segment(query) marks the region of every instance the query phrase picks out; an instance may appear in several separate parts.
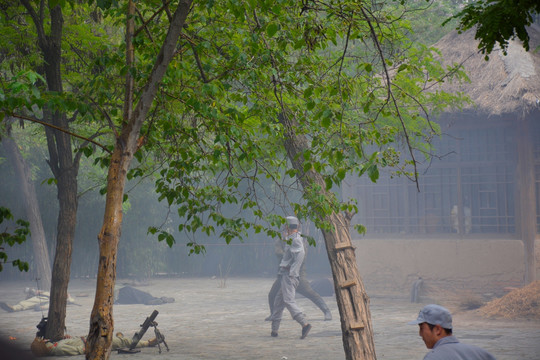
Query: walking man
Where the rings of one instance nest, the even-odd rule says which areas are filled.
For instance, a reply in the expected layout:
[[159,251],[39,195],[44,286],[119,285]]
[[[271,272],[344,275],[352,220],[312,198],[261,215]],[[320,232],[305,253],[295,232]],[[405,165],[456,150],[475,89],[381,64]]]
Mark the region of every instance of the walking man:
[[305,255],[305,251],[302,238],[298,231],[299,223],[298,219],[293,216],[286,217],[287,223],[287,229],[286,238],[287,242],[284,247],[284,254],[279,267],[278,275],[281,285],[275,297],[273,310],[270,321],[272,321],[271,332],[271,337],[277,337],[284,309],[288,309],[293,319],[299,323],[302,327],[300,339],[304,339],[309,333],[311,326],[307,321],[305,316],[296,303],[295,299],[296,289],[299,283],[300,271]]
[[[312,287],[310,283],[307,279],[305,267],[307,255],[307,246],[306,241],[303,240],[304,250],[305,254],[304,259],[300,268],[299,283],[297,287],[296,292],[311,300],[316,305],[320,308],[324,315],[324,320],[328,321],[332,320],[332,315],[330,310],[324,299]],[[270,314],[265,320],[270,321],[274,306],[275,297],[281,285],[279,276],[275,281],[268,295]],[[284,254],[284,246],[285,244],[282,240],[278,238],[275,244],[275,253],[278,258],[279,264]]]

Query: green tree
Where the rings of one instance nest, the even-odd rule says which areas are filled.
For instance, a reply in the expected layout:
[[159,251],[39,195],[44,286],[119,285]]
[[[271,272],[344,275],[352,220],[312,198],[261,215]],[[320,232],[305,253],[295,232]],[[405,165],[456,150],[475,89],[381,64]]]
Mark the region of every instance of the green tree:
[[87,340],[87,359],[103,359],[109,357],[114,327],[112,312],[112,305],[114,301],[114,287],[116,275],[116,257],[120,235],[122,219],[122,205],[127,174],[134,155],[141,145],[140,140],[140,134],[143,124],[148,120],[147,115],[150,110],[159,86],[172,59],[175,54],[177,42],[191,6],[191,1],[180,1],[170,20],[167,33],[161,44],[157,57],[145,80],[145,84],[136,98],[134,73],[130,70],[135,66],[135,55],[134,44],[136,7],[133,1],[127,2],[125,49],[126,53],[125,94],[123,113],[122,117],[123,123],[117,136],[110,161],[107,184],[106,202],[103,226],[98,236],[100,252],[95,300],[91,315],[89,332]]
[[[49,157],[47,161],[53,176],[52,182],[57,186],[57,194],[59,205],[55,258],[53,262],[49,319],[46,336],[52,339],[62,338],[64,334],[67,294],[70,272],[72,248],[76,225],[78,202],[78,192],[77,179],[81,157],[86,152],[74,151],[75,147],[84,148],[93,135],[73,137],[72,127],[75,121],[80,118],[86,107],[84,103],[75,101],[78,95],[85,99],[85,94],[80,94],[76,86],[80,79],[80,69],[84,62],[93,57],[88,49],[94,50],[92,40],[100,37],[101,33],[92,31],[85,21],[77,21],[78,11],[71,12],[66,24],[61,5],[66,5],[57,1],[38,1],[22,0],[18,2],[2,3],[3,44],[8,51],[3,53],[2,72],[5,81],[3,90],[2,109],[3,113],[15,117],[43,124],[47,143]],[[76,41],[67,43],[63,42],[66,25],[69,33]],[[84,139],[78,143],[73,139]],[[67,95],[64,90],[67,84]],[[77,10],[84,9],[81,5]],[[85,131],[78,127],[79,132]]]
[[[49,309],[49,325],[46,332],[47,338],[56,339],[63,337],[65,325],[65,316],[67,301],[67,290],[70,272],[72,246],[76,222],[77,204],[77,188],[78,156],[73,157],[70,134],[57,129],[69,129],[70,120],[65,112],[44,108],[43,121],[57,128],[46,126],[45,130],[49,149],[49,165],[57,183],[59,204],[57,244],[53,263],[50,304]],[[28,12],[34,25],[37,36],[37,44],[43,58],[43,73],[48,91],[62,94],[64,87],[61,70],[63,17],[61,7],[49,2],[47,7],[44,3],[39,7],[27,0],[21,0],[21,3]]]
[[[43,123],[50,126],[45,127],[50,157],[48,163],[57,182],[60,208],[58,219],[58,231],[57,244],[53,269],[51,288],[51,298],[49,310],[49,326],[46,334],[48,338],[56,339],[62,337],[65,326],[65,314],[72,244],[76,222],[77,200],[77,183],[76,179],[78,168],[76,158],[74,160],[71,145],[71,135],[57,129],[69,129],[69,120],[66,113],[46,106],[43,110]],[[8,10],[12,11],[16,17],[23,21],[7,23],[13,30],[31,35],[37,45],[37,49],[42,57],[43,63],[35,63],[37,71],[44,75],[38,80],[43,80],[48,91],[62,94],[64,85],[61,72],[63,16],[60,6],[56,4],[42,2],[37,4],[26,0],[21,0],[20,5],[27,11],[30,22],[34,25],[33,29],[27,26],[26,17],[20,13],[19,4],[13,4]],[[27,51],[34,45],[25,43],[23,47],[15,47]],[[28,108],[32,114],[32,106]]]

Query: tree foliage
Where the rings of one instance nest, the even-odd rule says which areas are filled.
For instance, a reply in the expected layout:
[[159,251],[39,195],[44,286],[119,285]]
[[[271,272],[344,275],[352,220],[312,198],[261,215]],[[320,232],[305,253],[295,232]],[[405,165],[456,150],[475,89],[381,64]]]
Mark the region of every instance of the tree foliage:
[[[302,133],[311,132],[313,149],[304,155],[305,167],[324,173],[328,189],[336,189],[350,171],[377,180],[380,166],[398,166],[398,173],[415,176],[414,168],[406,168],[415,161],[404,161],[399,148],[405,135],[419,151],[429,153],[423,142],[437,135],[436,125],[426,121],[427,114],[457,101],[459,97],[425,91],[429,85],[443,80],[447,71],[434,62],[434,49],[410,42],[406,36],[411,30],[404,21],[405,8],[393,2],[384,7],[364,8],[351,2],[334,5],[323,2],[293,3],[285,1],[273,3],[263,1],[230,3],[203,2],[192,9],[172,62],[141,133],[141,146],[135,155],[138,163],[127,172],[128,180],[143,176],[156,167],[162,167],[156,185],[161,198],[174,208],[182,221],[177,230],[193,234],[200,231],[208,235],[218,233],[227,242],[245,235],[248,228],[274,236],[284,219],[274,213],[291,211],[309,214],[300,204],[301,192],[294,193],[296,172],[288,167],[283,149],[277,146],[283,129],[277,118],[283,105],[302,116]],[[128,70],[133,76],[136,92],[140,93],[152,65],[170,10],[166,5],[141,2],[137,4],[134,66],[127,68],[124,59],[125,46],[118,31],[125,8],[114,2],[101,2],[104,26],[96,27],[91,36],[70,19],[65,50],[79,67],[67,77],[71,91],[64,94],[46,93],[27,98],[26,109],[32,104],[75,112],[102,122],[97,139],[104,149],[111,150],[111,135],[118,134],[122,125],[123,77]],[[91,144],[81,148],[85,155],[94,157],[96,163],[106,167],[110,164],[110,154]],[[236,212],[252,209],[251,215],[226,216],[221,210],[226,203],[238,205]],[[155,226],[148,230],[170,245],[176,241],[171,234]],[[194,238],[189,243],[195,253],[203,251]],[[392,102],[399,99],[402,110],[392,109]],[[377,42],[384,57],[375,56]],[[266,225],[251,223],[261,217]],[[411,132],[399,130],[406,123]],[[79,126],[78,133],[91,134]],[[22,100],[17,93],[9,99]],[[2,109],[13,109],[11,102]]]
[[[8,263],[8,256],[3,245],[7,245],[11,247],[17,244],[22,244],[30,233],[29,228],[29,223],[26,221],[21,219],[17,219],[12,229],[6,228],[2,230],[0,229],[0,272],[3,268],[3,264]],[[0,224],[9,221],[13,221],[14,218],[9,209],[2,206],[0,206]],[[29,267],[28,263],[19,259],[10,260],[13,266],[17,267],[21,271],[28,271]]]
[[[227,242],[244,235],[247,227],[274,237],[285,219],[277,215],[293,211],[302,217],[336,209],[321,204],[307,209],[304,196],[319,198],[321,193],[302,194],[297,182],[298,172],[291,168],[282,146],[284,129],[278,118],[282,112],[293,113],[299,120],[298,131],[311,137],[311,147],[303,156],[304,171],[313,170],[323,174],[327,190],[337,191],[348,173],[365,174],[376,182],[380,166],[397,166],[401,173],[415,176],[414,168],[407,168],[399,149],[407,136],[412,154],[417,150],[428,152],[421,144],[438,133],[438,128],[427,119],[428,115],[458,101],[459,96],[428,92],[429,85],[443,80],[448,71],[434,61],[434,50],[425,46],[411,44],[401,31],[393,7],[362,15],[362,6],[347,2],[335,7],[323,2],[293,3],[284,1],[278,4],[243,3],[229,10],[213,3],[211,13],[193,12],[180,45],[181,61],[172,63],[166,81],[168,90],[162,102],[182,116],[160,116],[163,121],[148,132],[147,146],[154,146],[153,136],[164,134],[171,140],[168,147],[169,161],[161,172],[156,187],[163,200],[176,207],[181,223],[178,230],[213,234],[221,228],[219,235]],[[221,210],[225,204],[236,204],[244,216],[229,216]],[[174,239],[162,231],[159,238],[172,244]],[[338,208],[354,211],[354,204],[341,204]],[[254,223],[252,219],[261,219],[266,225]],[[369,18],[375,19],[370,30]],[[377,43],[383,56],[378,56]],[[151,233],[160,231],[152,227]]]
[[[400,3],[378,4],[354,1],[316,1],[270,0],[173,2],[154,1],[122,2],[104,0],[96,2],[103,12],[104,31],[93,34],[103,40],[91,52],[81,51],[91,36],[76,27],[65,36],[77,62],[62,62],[64,71],[79,67],[65,78],[65,92],[43,91],[21,104],[4,103],[1,110],[14,116],[20,107],[33,112],[47,107],[86,121],[77,129],[93,128],[93,139],[76,154],[83,153],[108,170],[104,223],[99,235],[100,253],[96,299],[92,313],[88,347],[92,358],[106,357],[112,331],[112,300],[116,269],[116,255],[120,233],[126,180],[147,176],[158,167],[156,189],[161,199],[177,212],[178,231],[191,235],[190,248],[194,254],[205,250],[197,241],[197,234],[217,235],[227,243],[245,237],[250,231],[276,237],[286,214],[295,213],[299,218],[312,219],[318,227],[328,231],[339,225],[330,221],[335,213],[355,213],[355,204],[340,201],[339,189],[348,174],[366,175],[376,182],[381,167],[394,167],[397,173],[417,179],[416,162],[430,156],[429,140],[441,132],[429,117],[450,105],[458,106],[462,96],[431,91],[432,85],[448,79],[448,72],[455,73],[455,68],[444,68],[437,62],[435,49],[409,41]],[[171,247],[176,240],[168,229],[156,226],[148,230]],[[295,138],[308,139],[299,151],[289,151],[285,144]],[[20,96],[10,89],[3,98],[21,102]],[[306,174],[318,176],[315,183],[304,182]],[[68,5],[79,10],[77,1]],[[348,236],[348,228],[339,235]]]
[[[94,57],[94,48],[88,45],[102,34],[98,29],[93,29],[87,20],[79,21],[87,9],[85,5],[74,2],[21,0],[17,2],[4,3],[1,8],[2,22],[2,31],[8,35],[5,40],[10,51],[2,53],[2,75],[6,80],[2,85],[2,107],[1,112],[14,117],[43,124],[48,151],[47,163],[52,174],[52,181],[57,187],[59,206],[55,256],[53,266],[49,320],[46,336],[52,339],[62,338],[65,330],[66,296],[70,273],[72,246],[76,225],[78,200],[77,195],[77,178],[80,160],[83,155],[86,144],[97,144],[90,138],[97,135],[92,131],[87,137],[83,132],[88,128],[73,125],[92,118],[88,116],[89,105],[77,86],[78,75],[87,68],[86,60]],[[28,79],[32,85],[30,91],[20,91],[18,74],[40,74],[37,80]],[[68,5],[71,10],[66,22],[63,11]],[[72,152],[77,146],[83,150]],[[66,34],[74,36],[66,38]],[[99,134],[99,127],[95,131]]]
[[505,56],[507,49],[509,40],[517,38],[523,42],[523,46],[528,52],[529,48],[529,37],[527,29],[533,22],[533,13],[540,13],[540,3],[536,0],[480,0],[469,3],[458,13],[451,18],[458,18],[460,22],[458,28],[461,32],[476,27],[476,33],[475,38],[479,40],[479,48],[486,57],[492,52],[496,44],[500,46]]

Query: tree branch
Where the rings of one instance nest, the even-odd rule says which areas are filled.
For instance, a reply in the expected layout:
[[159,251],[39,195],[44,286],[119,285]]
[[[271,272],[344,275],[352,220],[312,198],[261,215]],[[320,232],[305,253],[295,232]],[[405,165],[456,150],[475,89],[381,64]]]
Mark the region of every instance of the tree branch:
[[131,70],[134,65],[134,47],[133,43],[134,31],[134,26],[135,4],[133,0],[129,0],[128,5],[125,40],[126,44],[126,66],[128,70],[126,74],[125,96],[124,100],[123,117],[124,122],[128,123],[130,121],[133,109],[134,85],[134,81]]
[[[139,28],[135,30],[134,35],[135,38],[139,33],[141,31],[142,31],[144,28],[147,33],[149,37],[152,41],[153,42],[151,35],[147,28],[147,24],[149,23],[159,14],[165,9],[168,10],[168,6],[170,2],[171,1],[167,1],[163,3],[163,5],[146,21],[144,21],[144,19],[142,15],[138,9],[136,10],[143,23]],[[170,13],[167,12],[168,17],[170,22],[171,20]]]
[[411,156],[414,169],[414,180],[416,184],[417,190],[420,191],[419,186],[418,174],[417,167],[417,161],[414,155],[413,149],[411,144],[409,135],[398,105],[391,88],[392,84],[391,80],[385,60],[384,53],[378,40],[377,35],[373,26],[372,22],[367,15],[363,6],[359,7],[370,29],[372,40],[376,46],[379,57],[381,58],[387,84],[387,89],[388,95],[387,99],[391,99],[402,127],[408,149]]
[[[134,130],[138,133],[152,104],[154,98],[159,84],[163,78],[170,62],[175,54],[176,45],[180,36],[185,21],[190,11],[192,0],[181,0],[176,9],[167,34],[156,60],[154,67],[149,77],[148,82],[142,90],[140,98],[134,110],[128,126],[124,126],[122,135],[129,137],[130,133]],[[132,144],[134,150],[137,144]]]
[[45,31],[43,27],[43,7],[45,1],[41,1],[40,6],[40,14],[38,15],[35,10],[30,3],[29,0],[20,0],[20,3],[25,7],[33,21],[35,26],[38,37],[38,41],[42,44],[41,47],[46,43],[46,38]]
[[[139,17],[143,23],[143,25],[138,29],[134,32],[134,37],[136,37],[139,31],[140,31],[143,27],[148,37],[153,44],[154,42],[153,37],[148,29],[147,25],[151,20],[157,13],[154,14],[148,22],[145,22],[142,14],[138,8],[136,8],[136,11]],[[162,6],[162,8],[160,10],[164,8]]]
[[205,74],[199,57],[195,47],[193,43],[191,41],[190,43],[191,47],[198,67],[201,75],[201,77],[204,83],[208,83],[208,79],[207,79]]
[[69,135],[86,141],[98,146],[111,155],[111,152],[103,145],[87,137],[74,133],[70,131],[54,125],[48,123],[37,119],[28,117],[23,115],[15,114],[8,114],[12,117],[32,122],[37,123],[50,128],[56,130],[60,131]]

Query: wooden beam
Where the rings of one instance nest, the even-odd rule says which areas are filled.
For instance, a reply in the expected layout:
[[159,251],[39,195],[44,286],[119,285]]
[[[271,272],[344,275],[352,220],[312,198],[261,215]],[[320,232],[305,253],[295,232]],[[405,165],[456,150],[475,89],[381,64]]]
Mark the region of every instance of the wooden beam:
[[343,282],[338,285],[343,289],[352,287],[357,285],[357,282],[354,280],[347,280]]
[[354,321],[356,322],[351,322],[350,327],[351,330],[360,330],[364,329],[365,326],[364,326],[363,322],[362,322]]
[[349,248],[355,250],[355,247],[350,243],[340,243],[336,245],[335,250],[338,251],[342,250],[349,249]]

